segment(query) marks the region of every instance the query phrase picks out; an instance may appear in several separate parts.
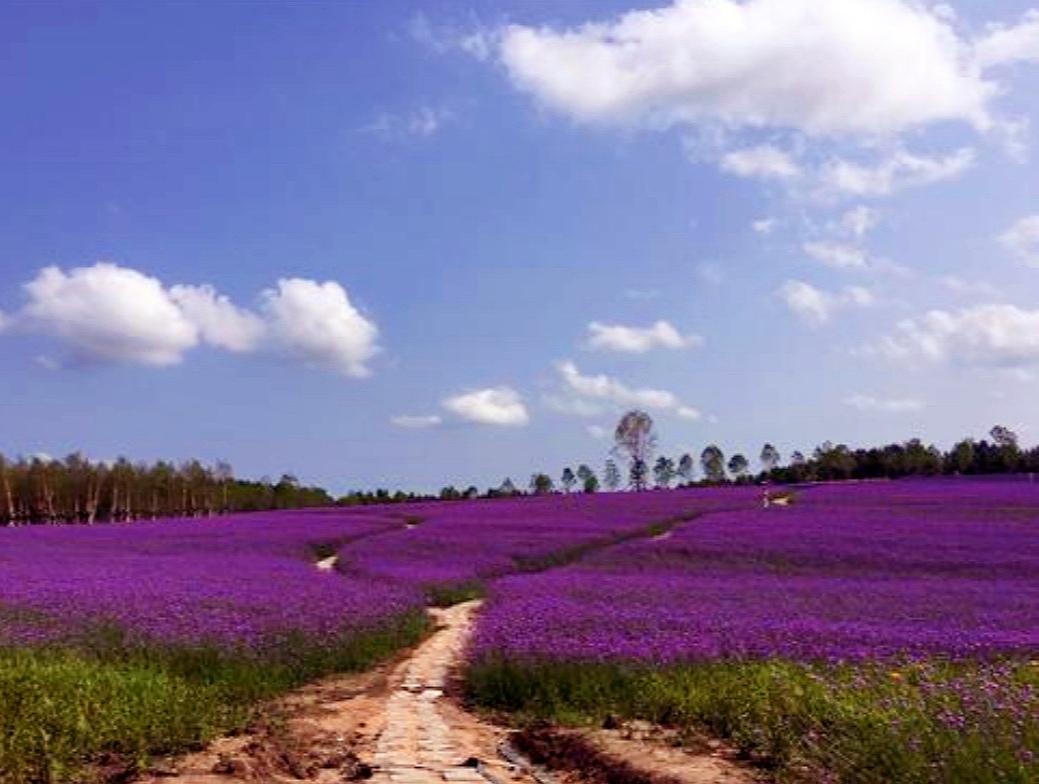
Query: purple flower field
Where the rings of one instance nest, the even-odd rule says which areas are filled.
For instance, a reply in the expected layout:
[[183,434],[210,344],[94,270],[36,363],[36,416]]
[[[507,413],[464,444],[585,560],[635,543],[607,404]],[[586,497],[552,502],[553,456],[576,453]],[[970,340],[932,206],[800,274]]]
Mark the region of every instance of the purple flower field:
[[[177,643],[211,642],[221,645],[255,645],[287,631],[324,635],[368,628],[379,621],[425,605],[424,587],[509,573],[536,559],[641,530],[653,522],[704,509],[752,503],[752,490],[717,490],[630,495],[575,496],[262,513],[215,519],[159,521],[121,525],[35,527],[0,530],[0,645],[66,640],[101,621],[113,623],[140,639]],[[337,572],[320,572],[313,566],[313,546],[339,548],[341,563]],[[410,529],[404,520],[423,521]]]
[[578,661],[632,660],[662,663],[748,657],[830,662],[935,654],[957,659],[1039,653],[1039,485],[1025,483],[937,480],[831,485],[800,489],[794,506],[716,512],[682,526],[665,540],[634,540],[597,553],[575,565],[541,574],[509,576],[497,582],[478,630],[473,656]]
[[412,505],[400,508],[406,513],[422,519],[422,523],[409,530],[397,530],[348,544],[340,550],[341,569],[350,574],[376,576],[421,585],[489,579],[536,566],[544,559],[582,547],[605,543],[615,537],[642,532],[651,524],[686,515],[718,509],[749,507],[757,503],[760,491],[753,488],[719,488],[633,494],[581,494]]
[[423,604],[422,595],[405,585],[322,572],[313,567],[310,545],[338,543],[403,526],[399,518],[382,513],[323,510],[281,513],[265,513],[227,518],[80,527],[58,526],[0,530],[0,645],[65,640],[100,621],[113,622],[135,637],[172,643],[214,643],[222,645],[256,645],[286,630],[318,635],[364,629]]

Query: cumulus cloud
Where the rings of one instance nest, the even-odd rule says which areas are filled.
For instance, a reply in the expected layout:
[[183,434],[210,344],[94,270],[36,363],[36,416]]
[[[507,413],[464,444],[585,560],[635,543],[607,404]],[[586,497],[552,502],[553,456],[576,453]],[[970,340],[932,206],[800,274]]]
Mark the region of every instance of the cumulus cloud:
[[893,399],[878,398],[868,395],[856,394],[845,399],[844,403],[848,406],[864,412],[899,413],[906,413],[919,411],[923,409],[925,404],[919,400],[909,398]]
[[441,403],[445,409],[463,420],[479,424],[514,427],[527,425],[529,421],[528,412],[519,393],[506,385],[467,392],[446,399]]
[[864,269],[867,265],[867,257],[865,251],[853,245],[843,243],[827,241],[817,241],[804,244],[803,249],[809,256],[827,266],[838,270]]
[[[160,367],[178,364],[190,350],[203,344],[234,353],[277,351],[290,359],[358,378],[369,374],[365,362],[377,352],[377,327],[355,309],[339,283],[287,278],[261,296],[260,313],[240,308],[210,285],[175,285],[167,288],[159,279],[133,269],[102,262],[89,267],[73,268],[67,272],[55,266],[43,269],[23,287],[29,301],[10,319],[12,327],[21,332],[46,335],[58,339],[75,361],[125,362]],[[48,358],[49,365],[59,367],[59,360]]]
[[263,320],[255,314],[234,305],[227,296],[219,294],[211,285],[176,285],[169,289],[169,298],[178,305],[184,315],[197,328],[200,338],[207,344],[234,352],[249,352],[255,350],[263,337],[265,326]]
[[899,322],[894,332],[867,349],[872,353],[878,353],[892,359],[914,362],[939,363],[947,362],[965,365],[1020,367],[1039,364],[1039,311],[1025,310],[1009,304],[985,304],[956,311],[932,310],[920,317]]
[[1026,217],[1018,221],[1009,229],[997,238],[998,242],[1005,248],[1026,264],[1035,267],[1039,267],[1039,214]]
[[278,280],[277,288],[262,293],[262,309],[273,343],[285,354],[310,366],[334,371],[343,375],[361,378],[371,374],[365,363],[378,352],[376,325],[361,314],[352,304],[345,289],[338,282],[330,281],[321,283],[311,280],[294,278]]
[[961,39],[946,16],[919,4],[898,0],[754,0],[738,3],[733,0],[677,0],[661,9],[631,11],[610,22],[593,22],[569,29],[508,25],[500,31],[499,57],[514,84],[548,106],[581,121],[610,123],[717,124],[732,128],[786,128],[816,136],[850,134],[888,135],[943,121],[958,121],[983,130],[991,125],[987,104],[997,90],[975,63],[969,43]]
[[396,415],[390,417],[390,421],[393,426],[406,429],[426,429],[439,426],[442,422],[441,416],[435,415]]
[[747,178],[776,179],[784,180],[798,177],[801,173],[800,167],[788,153],[772,145],[765,145],[757,147],[733,151],[723,155],[718,163],[722,170]]
[[818,178],[821,193],[834,192],[861,197],[884,197],[904,189],[956,178],[973,166],[976,160],[976,154],[972,148],[962,148],[945,156],[927,156],[917,155],[904,150],[896,150],[875,163],[865,164],[840,158],[832,159],[823,165]]
[[695,334],[683,335],[667,321],[659,320],[650,327],[646,328],[631,327],[619,325],[608,325],[593,321],[588,325],[589,337],[588,345],[591,349],[624,353],[645,353],[658,348],[675,350],[702,346],[704,342],[703,337]]
[[652,389],[632,389],[618,380],[603,374],[592,376],[583,376],[572,361],[564,361],[557,364],[557,370],[568,390],[582,396],[606,400],[622,406],[633,406],[657,409],[675,409],[679,404],[674,394],[668,391]]
[[696,409],[682,403],[676,395],[669,391],[649,388],[632,388],[615,378],[602,374],[591,376],[583,375],[571,360],[557,362],[556,369],[560,376],[565,392],[579,400],[584,398],[608,403],[618,407],[632,407],[666,411],[674,414],[680,418],[691,420],[699,419],[702,415]]
[[34,279],[23,286],[30,300],[16,317],[22,328],[59,338],[78,359],[127,362],[156,366],[170,366],[181,361],[184,354],[199,343],[200,331],[173,299],[159,280],[134,270],[107,263],[100,263],[90,267],[73,269],[67,273],[55,266],[42,269]]
[[991,28],[986,35],[975,43],[975,52],[977,61],[984,68],[1018,62],[1039,62],[1039,10],[1033,9],[1026,12],[1020,23],[1013,25],[998,25]]
[[847,306],[867,306],[873,303],[874,299],[873,293],[867,288],[856,286],[849,286],[839,293],[830,293],[802,281],[788,280],[776,292],[790,310],[802,320],[812,326],[819,326],[829,321],[837,310]]

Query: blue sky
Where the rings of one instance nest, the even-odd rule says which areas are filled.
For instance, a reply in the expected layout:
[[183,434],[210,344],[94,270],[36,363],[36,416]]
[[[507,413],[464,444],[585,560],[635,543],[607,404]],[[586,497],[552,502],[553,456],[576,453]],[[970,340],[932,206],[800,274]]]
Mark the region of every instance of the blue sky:
[[0,83],[0,450],[7,454],[229,460],[240,476],[295,474],[333,489],[488,484],[582,462],[601,468],[618,415],[636,405],[654,415],[664,452],[700,451],[710,442],[755,457],[766,439],[786,454],[829,440],[857,446],[921,437],[944,446],[1003,422],[1030,444],[1039,440],[1039,162],[1039,14],[1031,0],[989,0],[926,6],[899,0],[715,0],[533,3],[484,1],[460,3],[6,3],[0,11],[5,67]]

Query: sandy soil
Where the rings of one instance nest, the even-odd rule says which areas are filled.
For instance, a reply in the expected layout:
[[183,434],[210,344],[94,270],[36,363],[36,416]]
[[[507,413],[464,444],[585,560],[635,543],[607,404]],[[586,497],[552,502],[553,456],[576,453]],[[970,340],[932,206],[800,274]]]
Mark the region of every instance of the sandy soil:
[[[506,760],[498,751],[509,730],[479,720],[448,697],[479,601],[433,611],[439,629],[409,655],[364,674],[328,678],[294,692],[272,706],[262,721],[240,736],[219,739],[202,752],[160,764],[142,784],[229,784],[236,781],[283,783],[305,780],[320,784],[364,780],[379,784],[426,784],[445,781],[502,784],[526,784],[583,781],[580,771],[549,775]],[[603,753],[621,758],[651,776],[693,784],[745,784],[755,779],[714,749],[695,755],[672,747],[650,733],[633,733],[630,728],[598,731],[586,735]]]

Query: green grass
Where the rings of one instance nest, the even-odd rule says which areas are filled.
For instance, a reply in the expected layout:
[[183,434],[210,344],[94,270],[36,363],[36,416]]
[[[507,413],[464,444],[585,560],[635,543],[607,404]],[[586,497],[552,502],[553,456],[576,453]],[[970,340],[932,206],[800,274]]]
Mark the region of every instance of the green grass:
[[0,780],[6,784],[27,784],[94,781],[97,777],[93,765],[103,759],[117,759],[131,769],[143,769],[151,757],[199,748],[215,736],[244,727],[260,703],[285,690],[330,673],[362,670],[421,639],[429,627],[425,615],[415,612],[370,632],[332,640],[310,640],[302,637],[286,638],[264,651],[225,651],[213,648],[122,647],[113,631],[96,638],[93,645],[80,650],[0,649]]
[[435,607],[449,607],[467,601],[483,598],[486,594],[486,587],[480,580],[468,580],[458,582],[429,585],[425,590],[428,603]]
[[916,784],[944,782],[1025,784],[1039,780],[1039,666],[1035,663],[955,663],[936,661],[902,665],[818,666],[778,661],[720,662],[662,668],[581,663],[525,664],[488,660],[474,664],[468,676],[468,695],[475,704],[512,713],[517,724],[541,719],[567,724],[598,724],[608,715],[636,718],[725,738],[747,758],[770,770],[777,780]]

